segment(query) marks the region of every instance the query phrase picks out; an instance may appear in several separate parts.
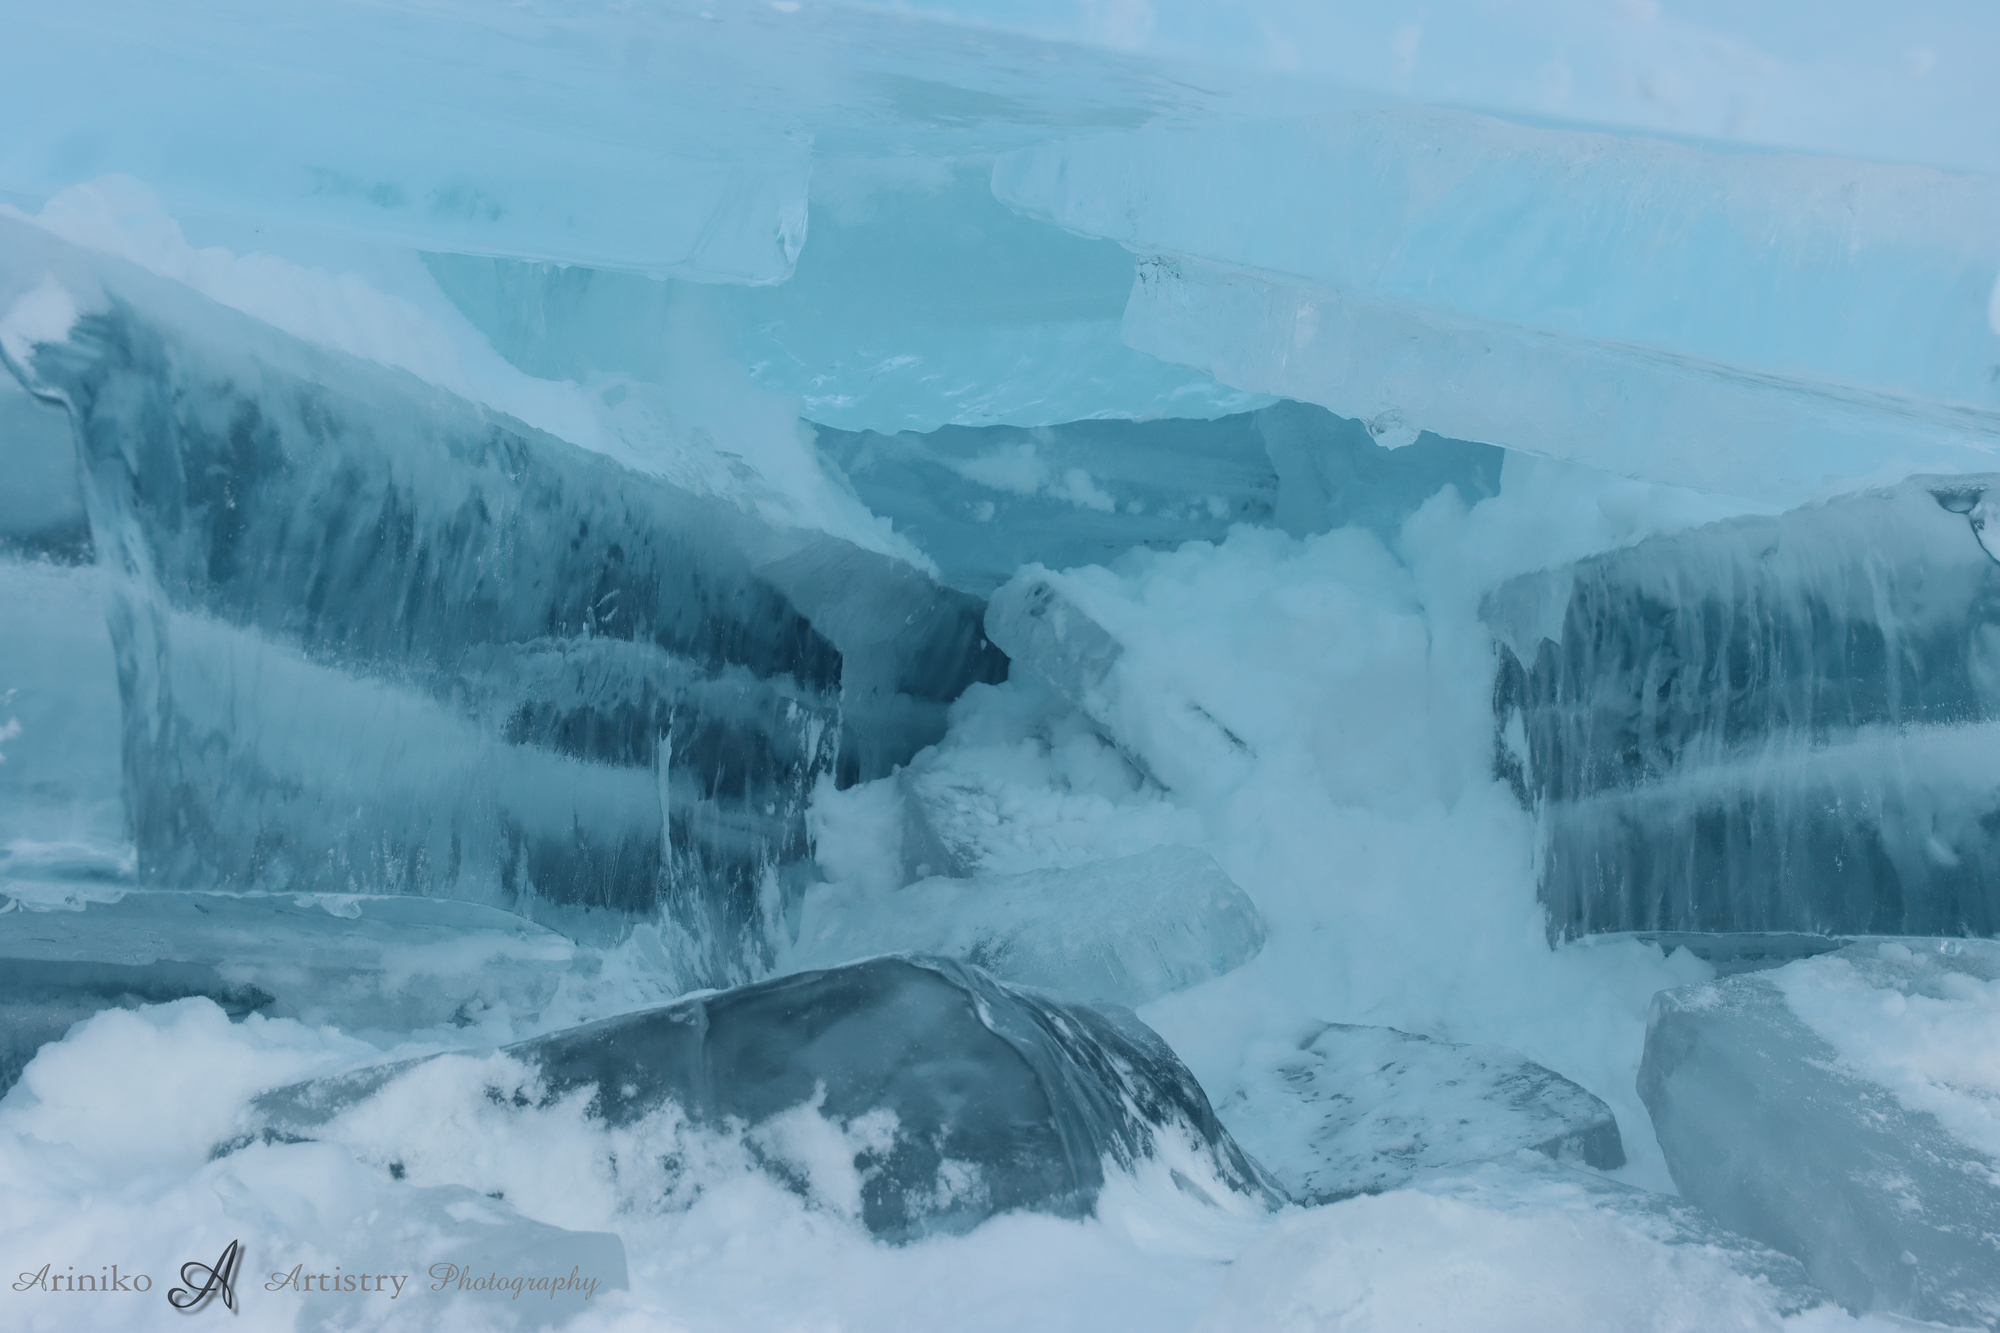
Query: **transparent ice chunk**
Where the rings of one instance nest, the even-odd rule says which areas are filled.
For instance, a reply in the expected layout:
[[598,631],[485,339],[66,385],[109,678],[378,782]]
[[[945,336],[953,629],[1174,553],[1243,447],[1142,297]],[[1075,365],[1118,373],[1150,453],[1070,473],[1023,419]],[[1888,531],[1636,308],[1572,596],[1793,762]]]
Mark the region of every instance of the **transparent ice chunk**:
[[1267,933],[1255,905],[1206,853],[1183,847],[1163,847],[1139,855],[1023,874],[955,879],[934,877],[885,892],[844,885],[816,886],[805,893],[797,944],[779,960],[788,971],[827,966],[876,953],[913,952],[963,959],[1005,982],[1048,989],[1076,998],[1134,1006],[1233,970],[1256,955]]
[[[2000,1137],[1992,1134],[1992,1110],[2000,1085],[1990,1068],[1994,1014],[2000,1011],[2000,947],[1983,940],[1866,942],[1791,966],[1662,993],[1654,1001],[1638,1085],[1677,1186],[1724,1225],[1800,1258],[1813,1279],[1850,1309],[1881,1310],[1955,1326],[2000,1326]],[[1829,1028],[1819,1011],[1844,1000],[1860,1008]],[[1940,1036],[1953,1066],[1933,1081],[1925,1062],[1937,1059]],[[1972,1027],[1934,1025],[1970,1018]]]
[[1386,1027],[1327,1024],[1294,1047],[1268,1042],[1248,1051],[1240,1087],[1217,1106],[1218,1116],[1299,1203],[1311,1205],[1401,1187],[1420,1173],[1504,1158],[1523,1150],[1600,1169],[1621,1167],[1626,1160],[1615,1117],[1602,1100],[1547,1068],[1511,1052],[1442,1041]]

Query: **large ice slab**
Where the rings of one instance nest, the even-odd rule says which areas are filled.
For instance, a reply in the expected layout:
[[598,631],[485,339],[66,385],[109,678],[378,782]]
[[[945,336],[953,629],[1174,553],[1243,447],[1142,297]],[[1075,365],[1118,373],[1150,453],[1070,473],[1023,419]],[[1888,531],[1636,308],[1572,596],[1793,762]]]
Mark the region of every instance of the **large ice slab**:
[[1183,847],[1166,847],[1128,857],[1024,874],[958,879],[931,877],[897,889],[877,890],[845,885],[814,886],[803,899],[797,944],[779,960],[789,971],[823,967],[876,953],[913,952],[961,959],[1009,983],[1044,988],[1081,999],[1134,1006],[1233,970],[1255,956],[1265,940],[1265,925],[1254,904],[1206,853]]
[[978,603],[897,561],[822,534],[773,528],[739,507],[634,472],[378,366],[312,348],[116,261],[85,256],[22,224],[0,223],[0,305],[10,309],[7,355],[32,389],[69,407],[84,462],[92,527],[114,574],[112,624],[125,706],[125,768],[142,883],[171,886],[431,893],[499,905],[600,932],[659,915],[681,933],[690,978],[740,977],[766,957],[808,853],[802,808],[813,781],[835,767],[872,776],[937,736],[945,704],[971,679],[999,677],[1005,664],[980,636]]
[[1663,993],[1654,1001],[1639,1085],[1675,1181],[1685,1195],[1729,1227],[1799,1257],[1815,1281],[1850,1308],[1887,1311],[1955,1326],[2000,1327],[2000,1141],[1993,1115],[2000,1086],[1992,1060],[2000,1012],[2000,948],[1988,942],[1912,940],[1861,944],[1781,969]]
[[2000,699],[2000,566],[1988,549],[1987,494],[2000,480],[1988,475],[1912,480],[1782,514],[1725,521],[1510,582],[1489,597],[1484,614],[1502,644],[1497,692],[1498,762],[1539,817],[1541,892],[1558,936],[1603,930],[1786,931],[1820,935],[2000,933],[2000,769],[1992,749]]
[[1216,1106],[1218,1116],[1300,1204],[1313,1205],[1400,1187],[1421,1173],[1511,1157],[1522,1149],[1604,1170],[1624,1165],[1625,1156],[1615,1118],[1604,1102],[1569,1080],[1517,1054],[1434,1039],[1386,1027],[1328,1024],[1294,1046],[1271,1043],[1248,1051],[1239,1087]]
[[1637,136],[1780,148],[1889,162],[1919,162],[1949,170],[2000,174],[2000,112],[1985,95],[1987,73],[2000,57],[2000,40],[1982,9],[1952,0],[1814,11],[1807,22],[1790,8],[1705,5],[1654,7],[1544,5],[1496,9],[1473,0],[1428,5],[1422,10],[1296,4],[1285,0],[1244,0],[1221,7],[1199,0],[1155,0],[1144,7],[1023,5],[1010,0],[917,0],[908,7],[1059,41],[1103,47],[1161,62],[1199,64],[1210,82],[1226,72],[1249,71],[1265,86],[1309,75],[1322,104],[1419,102],[1476,109],[1530,124],[1571,123]]
[[[813,422],[844,431],[927,432],[945,426],[1042,426],[1088,418],[1212,417],[1257,406],[1264,400],[1126,346],[1120,328],[1135,269],[1132,255],[1112,242],[1082,238],[1013,212],[993,197],[985,168],[929,159],[835,159],[815,163],[809,236],[790,279],[775,285],[717,287],[588,267],[427,253],[425,263],[439,285],[502,355],[532,376],[579,381],[615,398],[640,385],[675,384],[697,336],[742,367],[746,379]],[[667,399],[678,410],[688,397],[684,389]]]
[[1568,458],[1611,472],[1766,499],[1802,500],[1841,479],[1989,468],[2000,439],[2000,388],[1988,374],[2000,345],[1989,311],[1997,269],[1988,239],[2000,224],[2000,182],[1870,163],[1721,152],[1687,145],[1509,124],[1463,112],[1400,108],[1297,120],[1086,136],[1008,156],[995,168],[995,192],[1015,206],[1086,234],[1116,239],[1144,255],[1125,326],[1132,345],[1241,387],[1319,403],[1343,415]]
[[[1267,1205],[1278,1197],[1215,1119],[1200,1088],[1162,1041],[1128,1012],[1063,1002],[996,983],[976,969],[941,959],[893,956],[707,994],[521,1043],[504,1052],[528,1071],[516,1105],[551,1104],[586,1088],[592,1115],[614,1127],[632,1125],[669,1108],[701,1125],[761,1127],[802,1107],[863,1138],[860,1217],[873,1233],[897,1241],[968,1230],[997,1213],[1024,1208],[1073,1217],[1091,1214],[1106,1174],[1161,1154],[1204,1177],[1186,1176],[1186,1189],[1230,1192]],[[268,1094],[258,1101],[262,1136],[342,1141],[364,1122],[368,1102],[424,1069],[423,1062],[368,1070]]]

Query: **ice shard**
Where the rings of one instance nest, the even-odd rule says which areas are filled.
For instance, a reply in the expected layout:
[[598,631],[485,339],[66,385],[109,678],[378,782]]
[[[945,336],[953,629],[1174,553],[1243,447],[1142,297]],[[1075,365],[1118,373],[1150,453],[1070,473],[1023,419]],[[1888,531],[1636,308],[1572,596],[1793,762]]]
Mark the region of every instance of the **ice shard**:
[[[1216,1120],[1199,1086],[1166,1046],[1128,1011],[1070,1003],[995,982],[976,969],[942,959],[890,956],[707,994],[525,1042],[504,1052],[531,1070],[534,1093],[516,1104],[547,1103],[591,1087],[590,1114],[613,1127],[631,1125],[671,1104],[692,1121],[719,1128],[732,1121],[751,1130],[804,1106],[842,1127],[889,1113],[895,1132],[863,1149],[861,1219],[877,1236],[897,1241],[968,1230],[995,1214],[1020,1208],[1078,1217],[1091,1214],[1107,1172],[1131,1167],[1174,1144],[1209,1180],[1183,1175],[1187,1190],[1220,1189],[1269,1205],[1279,1196]],[[259,1136],[342,1140],[343,1116],[412,1071],[406,1063],[270,1092],[258,1100]]]
[[1988,496],[2000,479],[1989,475],[1913,479],[1774,516],[1727,520],[1509,582],[1488,598],[1484,615],[1500,641],[1497,763],[1539,818],[1541,891],[1555,936],[1613,930],[1981,935],[2000,933],[2000,626],[2000,565],[1989,550]]
[[[685,492],[378,366],[312,348],[117,262],[84,256],[23,225],[0,221],[8,356],[33,392],[68,407],[83,460],[92,531],[115,576],[111,617],[125,717],[124,763],[141,883],[160,886],[428,893],[510,908],[577,932],[617,935],[635,920],[659,918],[678,935],[687,981],[741,978],[765,962],[808,862],[803,806],[812,783],[837,765],[869,776],[936,737],[944,705],[967,681],[1005,673],[979,631],[979,603],[898,562],[820,533],[772,528],[724,499]],[[65,315],[35,337],[19,332],[40,301]]]
[[1252,1048],[1238,1089],[1218,1103],[1217,1112],[1243,1145],[1280,1181],[1295,1201],[1311,1205],[1400,1187],[1421,1173],[1509,1158],[1526,1149],[1553,1159],[1607,1170],[1624,1165],[1625,1156],[1616,1121],[1606,1103],[1569,1080],[1514,1053],[1447,1042],[1386,1027],[1327,1024],[1295,1046]]
[[1785,968],[1662,993],[1654,1001],[1638,1085],[1677,1186],[1722,1224],[1800,1258],[1813,1280],[1851,1309],[1884,1311],[1953,1326],[2000,1327],[2000,1147],[1991,1108],[2000,1088],[1991,1068],[1996,1013],[2000,1015],[2000,947],[1981,940],[1866,942]]
[[797,944],[780,958],[785,968],[803,970],[885,952],[914,952],[961,959],[1006,982],[1042,988],[1080,999],[1135,1006],[1232,970],[1253,958],[1265,942],[1265,925],[1255,906],[1205,852],[1168,846],[1130,857],[1022,874],[955,879],[936,877],[882,892],[841,885],[815,886],[805,894]]

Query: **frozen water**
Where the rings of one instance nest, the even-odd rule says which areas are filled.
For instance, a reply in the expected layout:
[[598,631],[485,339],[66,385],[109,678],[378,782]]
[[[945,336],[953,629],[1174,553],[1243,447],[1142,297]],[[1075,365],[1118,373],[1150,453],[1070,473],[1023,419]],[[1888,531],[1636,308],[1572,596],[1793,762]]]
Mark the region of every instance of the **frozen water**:
[[469,903],[414,897],[241,896],[153,890],[48,906],[30,897],[12,899],[0,916],[0,992],[11,1015],[0,1084],[10,1085],[35,1050],[98,1010],[204,995],[238,1017],[253,1012],[391,1037],[426,1029],[464,1030],[499,1021],[531,1019],[546,1008],[578,957],[571,941],[509,913]]
[[[861,1148],[860,1217],[876,1235],[899,1241],[967,1230],[997,1213],[1024,1208],[1071,1216],[1089,1215],[1109,1172],[1176,1150],[1215,1188],[1265,1206],[1279,1197],[1214,1118],[1203,1092],[1162,1041],[1128,1012],[1078,1005],[997,984],[978,971],[946,960],[894,955],[712,993],[509,1047],[518,1086],[495,1093],[519,1106],[552,1105],[578,1092],[593,1114],[615,1128],[673,1109],[698,1122],[719,1126],[734,1120],[754,1131],[804,1107],[853,1136]],[[369,1098],[395,1098],[398,1083],[425,1077],[423,1066],[396,1065],[272,1092],[259,1100],[264,1138],[345,1138],[349,1126],[367,1122]]]
[[1295,1044],[1270,1042],[1247,1050],[1237,1089],[1217,1105],[1217,1115],[1299,1203],[1317,1204],[1399,1188],[1421,1173],[1507,1158],[1524,1149],[1603,1170],[1624,1166],[1625,1156],[1615,1119],[1605,1103],[1566,1078],[1514,1053],[1436,1040],[1386,1027],[1327,1024]]
[[1413,1187],[1291,1216],[1238,1260],[1221,1292],[1193,1326],[1200,1333],[1258,1333],[1272,1329],[1352,1329],[1381,1333],[1418,1328],[1477,1328],[1512,1333],[1553,1328],[1622,1328],[1694,1333],[1722,1328],[1849,1327],[1791,1258],[1717,1227],[1694,1207],[1523,1153],[1503,1162],[1426,1178]]
[[90,551],[89,533],[77,473],[76,457],[67,421],[60,410],[31,397],[10,377],[0,377],[0,469],[4,469],[8,485],[0,491],[0,553],[48,557],[70,563],[87,557]]
[[1116,239],[1143,255],[1125,330],[1134,347],[1208,371],[1224,383],[1318,403],[1372,424],[1388,439],[1419,429],[1577,460],[1616,473],[1795,503],[1844,481],[1990,468],[2000,439],[2000,386],[1990,376],[2000,337],[1988,314],[1995,278],[1990,239],[2000,224],[2000,188],[1992,179],[1849,161],[1750,154],[1507,123],[1459,111],[1400,108],[1253,125],[1147,129],[1071,140],[1006,156],[995,167],[994,192],[1017,207],[1082,233]]
[[130,880],[133,859],[121,796],[119,686],[105,616],[106,586],[99,569],[41,559],[15,560],[0,556],[0,893],[11,892],[14,881],[114,883]]
[[1216,772],[1241,772],[1253,755],[1249,745],[1193,698],[1176,693],[1160,708],[1152,698],[1141,708],[1129,706],[1121,688],[1124,645],[1039,566],[1030,566],[995,594],[988,607],[986,627],[989,638],[1007,653],[1016,670],[1031,674],[1093,720],[1127,760],[1150,780],[1171,791],[1198,779],[1212,781]]
[[60,291],[34,281],[52,270],[83,291],[116,290],[70,339],[10,347],[39,392],[68,402],[84,449],[94,523],[118,572],[111,623],[124,677],[127,773],[144,882],[341,891],[382,884],[551,914],[572,929],[667,910],[689,938],[688,975],[726,976],[757,963],[805,854],[804,794],[821,771],[874,774],[938,734],[944,705],[968,681],[1005,670],[978,633],[977,603],[890,559],[823,535],[769,529],[740,509],[647,479],[372,366],[314,351],[110,262],[99,266],[11,222],[15,290]]
[[1135,267],[1132,255],[1112,242],[1071,235],[1011,212],[992,195],[989,168],[928,159],[829,159],[814,164],[810,234],[791,277],[779,285],[718,287],[595,268],[428,254],[423,261],[444,292],[507,360],[534,377],[576,380],[611,396],[675,380],[691,327],[740,364],[759,388],[789,401],[795,414],[838,431],[928,432],[944,426],[1043,426],[1093,417],[1217,417],[1268,401],[1127,347],[1120,330]]
[[[1758,967],[1797,1039],[1750,1075],[1790,1119],[1720,1192],[1796,1186],[1823,1230],[1944,1186],[1917,1168],[1993,1163],[1992,977],[1906,938],[1827,958],[1857,931],[1992,933],[2000,793],[1988,635],[2000,364],[2000,26],[1977,0],[1752,9],[1701,0],[1341,7],[1269,0],[410,3],[75,0],[0,24],[0,358],[0,507],[0,974],[16,1082],[0,1099],[0,1252],[172,1271],[235,1237],[315,1273],[464,1256],[526,1270],[559,1257],[601,1284],[567,1309],[481,1293],[244,1305],[246,1325],[472,1330],[544,1322],[607,1333],[827,1327],[1066,1333],[1213,1328],[1884,1328],[1907,1316],[1842,1313],[1787,1259],[1667,1198],[1687,1144],[1634,1132],[1652,996]],[[1945,1318],[1992,1323],[1982,1274],[1959,1281],[1929,1200],[1895,1224]],[[1889,1180],[1868,1143],[1933,1121],[1944,1148]],[[1761,1104],[1730,1087],[1675,1107],[1676,1133]],[[76,1306],[21,1297],[0,1323],[66,1333]],[[1381,1191],[1288,1209],[1231,1127],[1307,1198]],[[1847,1102],[1783,1102],[1799,1060]],[[179,1321],[159,1300],[97,1321],[137,1329]],[[1140,1000],[1147,1033],[1084,997]]]
[[1991,476],[1915,479],[1778,516],[1730,520],[1512,582],[1491,595],[1484,614],[1503,644],[1496,697],[1500,763],[1541,820],[1541,887],[1557,934],[1602,930],[1789,931],[1837,934],[1990,934],[2000,929],[2000,812],[1991,733],[2000,713],[2000,565],[1985,547],[1985,495]]
[[1685,1194],[1728,1226],[1801,1258],[1814,1280],[1849,1308],[1887,1311],[1962,1327],[2000,1325],[2000,1134],[1994,1130],[2000,1075],[1993,1056],[2000,1005],[2000,949],[1990,942],[1911,940],[1859,943],[1834,954],[1658,996],[1649,1026],[1640,1086],[1675,1180]]
[[887,517],[937,563],[944,582],[986,596],[1028,563],[1058,568],[1107,563],[1133,547],[1168,548],[1188,540],[1220,541],[1234,523],[1273,524],[1299,537],[1354,523],[1392,539],[1404,520],[1446,484],[1471,503],[1498,489],[1500,450],[1428,436],[1396,452],[1382,449],[1363,425],[1306,404],[1289,402],[1216,420],[1078,421],[1031,430],[946,428],[923,435],[819,430],[819,446],[872,510]]
[[796,946],[779,957],[785,971],[823,967],[878,953],[911,952],[958,958],[1012,984],[1043,988],[1076,998],[1134,1006],[1230,971],[1253,958],[1265,941],[1265,926],[1254,905],[1204,851],[1163,846],[1134,856],[1024,874],[956,879],[934,877],[888,891],[844,884],[815,886],[805,894]]

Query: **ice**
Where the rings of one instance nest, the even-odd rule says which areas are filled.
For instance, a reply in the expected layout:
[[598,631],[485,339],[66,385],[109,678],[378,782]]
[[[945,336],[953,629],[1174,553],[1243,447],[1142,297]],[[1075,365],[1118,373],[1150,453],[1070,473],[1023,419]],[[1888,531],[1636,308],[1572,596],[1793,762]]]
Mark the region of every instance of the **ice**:
[[49,557],[65,562],[75,562],[89,554],[89,533],[76,474],[76,460],[67,422],[60,411],[33,399],[10,377],[0,379],[0,468],[8,483],[0,493],[0,553]]
[[469,903],[417,897],[236,896],[161,890],[50,904],[31,897],[10,898],[0,914],[0,991],[10,1015],[0,1089],[10,1085],[38,1048],[97,1011],[204,995],[238,1018],[252,1012],[391,1037],[437,1027],[457,1037],[485,1025],[532,1019],[546,1008],[564,979],[584,963],[570,940],[509,913]]
[[1319,403],[1385,432],[1423,430],[1576,460],[1615,473],[1794,503],[1838,486],[1925,472],[1990,469],[2000,437],[2000,389],[1988,374],[2000,341],[1988,314],[1995,276],[1989,238],[2000,224],[2000,188],[1992,179],[1847,160],[1757,154],[1508,123],[1459,111],[1407,108],[1346,112],[1296,120],[1084,136],[1006,156],[995,167],[994,192],[1017,207],[1081,233],[1118,240],[1143,256],[1124,328],[1132,346],[1248,389]]
[[1255,906],[1206,853],[1187,848],[1161,847],[1140,855],[1027,874],[955,879],[934,876],[888,892],[841,884],[813,887],[805,895],[797,944],[779,960],[784,970],[808,970],[878,953],[911,952],[961,959],[1005,982],[1047,989],[1075,998],[1134,1006],[1233,970],[1255,956],[1267,934]]
[[1539,4],[1498,9],[1460,0],[1416,10],[1328,6],[1261,0],[1218,6],[1195,0],[1160,0],[1141,6],[1022,5],[998,0],[925,0],[917,9],[1054,40],[1199,66],[1212,85],[1245,70],[1266,85],[1305,75],[1319,82],[1320,99],[1338,104],[1411,102],[1474,108],[1528,124],[1568,123],[1618,132],[1627,139],[1690,139],[1739,146],[1764,146],[1884,161],[1920,162],[1950,170],[2000,175],[2000,113],[1983,94],[2000,45],[1983,9],[1946,0],[1886,8],[1867,6],[1816,11],[1811,20],[1786,7]]
[[[978,603],[895,560],[810,530],[772,528],[741,507],[641,476],[379,367],[313,349],[116,262],[91,259],[17,223],[0,222],[9,259],[11,354],[37,392],[69,403],[82,444],[93,527],[114,573],[111,624],[125,702],[125,763],[141,881],[149,885],[433,893],[512,908],[601,935],[664,912],[681,932],[686,977],[739,977],[765,960],[805,866],[804,797],[819,773],[873,776],[938,735],[945,705],[966,683],[1005,671],[979,633]],[[83,314],[66,342],[18,333],[51,291]]]
[[1417,1328],[1475,1328],[1510,1333],[1551,1328],[1622,1328],[1699,1333],[1714,1329],[1851,1328],[1789,1257],[1722,1229],[1687,1204],[1520,1152],[1505,1162],[1433,1176],[1410,1188],[1292,1215],[1238,1260],[1221,1292],[1192,1326],[1199,1333],[1259,1333],[1263,1330],[1340,1328],[1381,1333]]
[[1324,1024],[1296,1044],[1270,1043],[1247,1050],[1237,1089],[1217,1105],[1217,1114],[1259,1162],[1270,1170],[1296,1202],[1318,1204],[1394,1189],[1425,1173],[1511,1157],[1521,1149],[1603,1170],[1624,1166],[1625,1156],[1615,1118],[1603,1101],[1558,1074],[1512,1052],[1436,1040],[1388,1027]]
[[1858,943],[1833,954],[1658,996],[1650,1023],[1639,1085],[1678,1187],[1725,1225],[1799,1257],[1814,1280],[1849,1308],[1885,1311],[1956,1326],[2000,1326],[2000,1134],[1994,1130],[2000,1082],[1993,1055],[2000,1001],[2000,950],[1991,941],[1911,940]]
[[1503,644],[1497,693],[1498,763],[1539,816],[1541,892],[1558,936],[1601,930],[1784,931],[1824,934],[1991,934],[2000,929],[1992,732],[2000,713],[1999,564],[1984,546],[1986,476],[1915,479],[1783,514],[1726,521],[1510,582],[1490,597],[1484,615]]
[[[917,956],[890,956],[703,995],[508,1047],[514,1082],[494,1095],[519,1107],[576,1102],[614,1128],[668,1112],[719,1127],[732,1121],[769,1136],[810,1132],[798,1118],[801,1107],[847,1134],[859,1150],[859,1218],[878,1236],[897,1241],[967,1231],[994,1214],[1024,1208],[1077,1217],[1092,1212],[1107,1174],[1171,1152],[1205,1176],[1184,1181],[1189,1191],[1219,1190],[1218,1206],[1269,1205],[1278,1196],[1216,1121],[1201,1090],[1162,1041],[1125,1010],[1092,1008],[1010,988],[956,962]],[[346,1140],[398,1124],[370,1111],[371,1099],[397,1105],[399,1083],[414,1090],[432,1075],[422,1064],[384,1067],[269,1093],[259,1100],[262,1137]],[[786,1146],[772,1139],[770,1166],[783,1172]],[[368,1151],[381,1156],[395,1146],[377,1141]],[[811,1176],[810,1161],[791,1168]]]
[[1219,775],[1241,774],[1254,755],[1249,745],[1192,696],[1176,691],[1163,700],[1148,697],[1142,704],[1122,689],[1125,646],[1041,566],[1029,566],[995,594],[988,607],[986,627],[989,638],[1009,656],[1015,670],[1029,673],[1088,716],[1141,774],[1170,791],[1196,782],[1214,783]]
[[1167,548],[1189,540],[1220,541],[1234,523],[1272,524],[1300,537],[1354,522],[1390,539],[1412,511],[1448,483],[1469,503],[1498,490],[1499,449],[1428,437],[1396,452],[1382,449],[1365,427],[1306,404],[1290,402],[1214,420],[1076,421],[1029,430],[944,428],[923,435],[819,430],[819,445],[873,511],[889,518],[936,563],[945,582],[984,597],[1030,562],[1057,568],[1108,563],[1132,547]]
[[129,881],[134,866],[121,795],[119,689],[110,637],[105,624],[106,583],[99,569],[42,559],[12,560],[0,555],[0,744],[0,893],[12,892],[15,881],[98,884]]
[[835,157],[815,162],[808,237],[791,278],[777,285],[716,287],[597,268],[427,254],[424,261],[439,285],[502,355],[532,376],[580,381],[609,394],[675,381],[688,327],[699,328],[763,390],[789,401],[795,414],[835,430],[897,432],[1004,424],[1033,427],[1099,417],[1209,418],[1266,401],[1127,347],[1119,332],[1134,270],[1133,256],[1109,241],[1083,239],[1019,216],[994,199],[984,163]]

